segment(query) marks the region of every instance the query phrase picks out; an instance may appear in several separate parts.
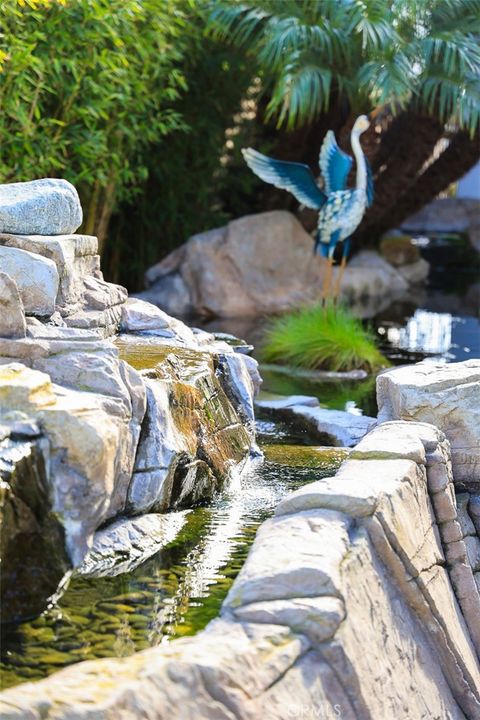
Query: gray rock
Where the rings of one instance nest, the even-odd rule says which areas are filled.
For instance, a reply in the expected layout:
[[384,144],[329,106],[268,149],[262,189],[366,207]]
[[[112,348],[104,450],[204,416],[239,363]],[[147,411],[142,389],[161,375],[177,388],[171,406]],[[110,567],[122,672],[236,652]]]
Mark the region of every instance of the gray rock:
[[23,305],[16,283],[10,276],[0,271],[0,337],[13,338],[21,338],[26,336],[26,323]]
[[420,258],[417,262],[410,264],[400,266],[398,270],[402,276],[407,282],[410,285],[416,285],[424,282],[428,277],[430,269],[430,265],[424,258]]
[[162,278],[162,282],[142,292],[137,294],[137,297],[148,302],[158,306],[159,308],[166,309],[178,316],[185,316],[193,312],[189,288],[179,273],[173,273]]
[[150,557],[174,540],[185,523],[189,510],[185,510],[164,514],[148,514],[135,518],[120,518],[104,528],[95,533],[91,550],[87,554],[82,564],[77,570],[78,574],[98,577],[113,576],[132,571]]
[[283,417],[291,421],[299,428],[306,428],[322,444],[345,447],[351,447],[357,444],[375,425],[376,420],[368,416],[358,415],[343,411],[321,408],[317,398],[305,396],[292,396],[276,400],[267,400],[257,401],[257,406],[265,412]]
[[420,421],[430,423],[443,431],[451,444],[453,473],[458,489],[466,488],[474,492],[480,488],[480,360],[470,360],[465,362],[446,364],[420,363],[416,365],[399,367],[382,373],[377,379],[377,399],[379,410],[378,421],[395,420]]
[[122,309],[121,330],[125,333],[131,333],[157,336],[172,339],[184,345],[188,345],[191,347],[198,347],[194,334],[190,328],[182,322],[172,317],[162,310],[149,302],[136,298],[129,298],[126,302]]
[[54,312],[59,283],[59,277],[55,263],[51,260],[40,255],[12,247],[0,246],[0,268],[15,281],[22,300],[25,312],[27,314],[43,317],[50,317]]
[[55,235],[73,233],[82,224],[82,211],[78,194],[74,186],[65,180],[61,179],[42,179],[28,182],[6,184],[0,185],[0,232],[24,234]]
[[[49,598],[55,593],[60,582],[71,566],[64,546],[62,525],[52,510],[50,495],[49,458],[49,443],[38,431],[35,439],[28,437],[27,422],[10,424],[11,436],[0,440],[0,553],[2,569],[2,580],[0,587],[2,622],[14,622],[40,614],[46,609]],[[20,433],[25,437],[19,438]]]
[[480,200],[467,198],[440,198],[423,207],[418,213],[405,220],[402,227],[408,231],[412,232],[428,234],[428,232],[453,232],[466,233],[473,247],[480,252]]

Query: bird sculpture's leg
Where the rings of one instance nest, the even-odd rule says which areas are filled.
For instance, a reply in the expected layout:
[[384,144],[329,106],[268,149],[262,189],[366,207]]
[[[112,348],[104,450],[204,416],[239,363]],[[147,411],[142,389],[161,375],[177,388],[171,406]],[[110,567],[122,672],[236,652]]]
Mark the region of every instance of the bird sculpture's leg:
[[328,263],[326,271],[323,285],[321,302],[323,307],[325,307],[327,303],[328,296],[330,291],[330,287],[332,275],[333,264],[334,260],[332,255],[331,257],[328,257],[327,262]]
[[347,261],[350,249],[350,239],[345,239],[343,247],[343,252],[339,271],[338,276],[336,281],[333,296],[333,300],[336,304],[340,291],[341,284]]
[[325,307],[329,296],[332,277],[334,258],[334,253],[339,234],[338,231],[332,234],[329,243],[322,245],[322,253],[326,258],[328,263],[323,284],[321,302],[323,307]]

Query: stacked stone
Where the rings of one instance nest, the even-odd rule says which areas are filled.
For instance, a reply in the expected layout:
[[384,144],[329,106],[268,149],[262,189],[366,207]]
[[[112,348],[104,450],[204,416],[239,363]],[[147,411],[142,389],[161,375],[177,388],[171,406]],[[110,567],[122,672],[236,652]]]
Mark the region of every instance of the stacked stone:
[[379,421],[397,419],[428,422],[443,430],[451,446],[452,468],[451,472],[440,462],[431,472],[432,492],[442,494],[433,496],[440,517],[442,537],[448,548],[446,552],[447,562],[452,566],[451,575],[457,594],[463,596],[463,603],[472,605],[475,625],[480,628],[480,613],[477,599],[480,588],[480,360],[470,360],[465,362],[447,365],[426,363],[394,369],[380,376],[377,382],[377,395],[379,410]]
[[[0,185],[0,270],[8,275],[17,287],[22,303],[14,296],[8,302],[16,322],[5,312],[0,322],[0,337],[23,337],[30,335],[29,328],[36,325],[34,318],[50,321],[57,325],[98,330],[104,337],[113,334],[118,328],[122,306],[128,296],[125,288],[105,282],[101,274],[97,237],[74,233],[82,223],[82,210],[77,192],[71,184],[62,179],[45,179],[29,182]],[[3,303],[7,302],[5,293],[0,293]],[[20,315],[27,315],[26,324]]]

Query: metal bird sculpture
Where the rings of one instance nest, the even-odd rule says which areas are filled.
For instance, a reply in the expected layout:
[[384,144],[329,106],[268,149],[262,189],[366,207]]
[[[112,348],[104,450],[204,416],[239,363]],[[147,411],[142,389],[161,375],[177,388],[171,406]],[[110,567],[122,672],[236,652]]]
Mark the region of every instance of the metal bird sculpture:
[[328,266],[322,293],[322,301],[326,300],[330,287],[335,248],[338,243],[343,243],[341,266],[333,297],[337,297],[350,249],[350,237],[360,223],[367,207],[371,205],[373,200],[373,183],[371,170],[360,145],[359,137],[370,125],[368,118],[363,114],[356,120],[351,133],[351,144],[356,163],[356,185],[354,189],[346,189],[346,182],[353,162],[352,158],[339,148],[332,130],[328,131],[322,144],[319,160],[320,169],[323,177],[323,191],[319,186],[310,168],[306,164],[277,160],[266,156],[251,148],[242,150],[245,160],[252,171],[263,180],[278,188],[289,190],[302,205],[319,211],[317,231],[314,249],[315,254],[320,253],[327,258]]

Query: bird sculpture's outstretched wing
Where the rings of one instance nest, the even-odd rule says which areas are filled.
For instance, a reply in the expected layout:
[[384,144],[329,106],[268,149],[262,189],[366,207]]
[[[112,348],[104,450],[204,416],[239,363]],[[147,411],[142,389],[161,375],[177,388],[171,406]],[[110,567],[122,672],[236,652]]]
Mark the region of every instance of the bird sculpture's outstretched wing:
[[299,202],[312,209],[319,210],[326,201],[326,196],[318,186],[312,173],[308,166],[300,163],[276,160],[268,157],[251,148],[241,150],[245,160],[252,171],[263,180],[281,189],[287,190],[294,195]]
[[369,161],[365,158],[366,167],[367,171],[367,187],[366,191],[367,197],[367,207],[371,207],[373,203],[374,197],[374,186],[372,169]]
[[326,135],[321,147],[319,163],[325,184],[324,188],[327,195],[337,191],[341,191],[345,190],[347,178],[353,163],[352,158],[340,149],[336,141],[333,131],[329,130]]

